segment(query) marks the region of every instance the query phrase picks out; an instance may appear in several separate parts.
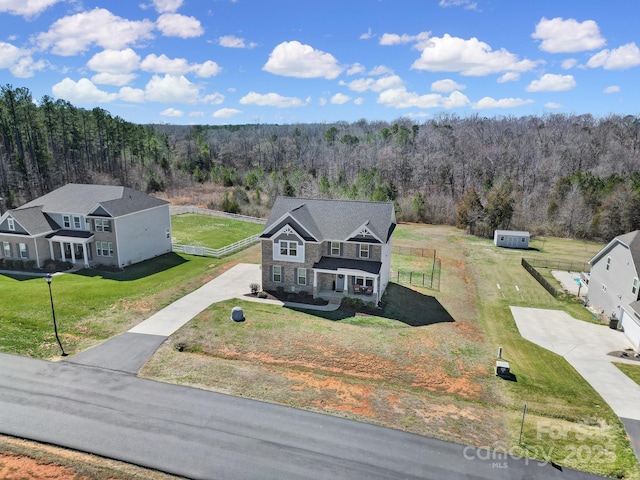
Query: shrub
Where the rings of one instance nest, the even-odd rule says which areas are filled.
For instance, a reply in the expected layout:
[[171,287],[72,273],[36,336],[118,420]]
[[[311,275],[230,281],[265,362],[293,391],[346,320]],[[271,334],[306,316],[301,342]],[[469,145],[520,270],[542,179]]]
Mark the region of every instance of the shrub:
[[250,286],[250,290],[253,295],[257,295],[260,289],[260,285],[257,283],[250,283],[249,288]]
[[367,302],[365,306],[366,306],[367,309],[371,310],[375,310],[377,308],[377,304],[375,302],[371,301],[369,302]]
[[265,299],[267,298],[267,293],[263,291],[261,291],[257,294],[258,298]]

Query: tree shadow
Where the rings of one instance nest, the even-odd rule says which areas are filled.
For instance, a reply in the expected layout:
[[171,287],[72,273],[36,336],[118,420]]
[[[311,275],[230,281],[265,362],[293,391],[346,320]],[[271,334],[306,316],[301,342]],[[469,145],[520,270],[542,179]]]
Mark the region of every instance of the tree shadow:
[[190,261],[172,252],[147,260],[132,265],[116,271],[106,270],[108,269],[89,268],[76,271],[72,274],[89,277],[99,277],[112,280],[121,281],[132,281],[137,280],[165,271],[183,264]]
[[[397,321],[413,327],[419,327],[442,323],[455,322],[453,318],[436,298],[413,290],[395,283],[389,283],[385,292],[381,308],[374,312],[366,313],[370,315]],[[297,311],[334,321],[338,321],[357,316],[356,312],[350,309],[341,308],[334,311],[320,311],[301,308],[291,308]]]

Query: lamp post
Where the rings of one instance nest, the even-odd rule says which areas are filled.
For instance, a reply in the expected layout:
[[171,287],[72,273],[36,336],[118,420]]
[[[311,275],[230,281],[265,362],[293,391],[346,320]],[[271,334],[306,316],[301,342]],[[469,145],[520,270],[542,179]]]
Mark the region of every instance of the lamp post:
[[58,343],[60,347],[63,357],[68,355],[64,350],[62,344],[58,335],[57,324],[56,320],[53,300],[51,286],[52,278],[52,274],[46,274],[46,281],[48,285],[50,297],[51,306],[54,328],[55,336]]

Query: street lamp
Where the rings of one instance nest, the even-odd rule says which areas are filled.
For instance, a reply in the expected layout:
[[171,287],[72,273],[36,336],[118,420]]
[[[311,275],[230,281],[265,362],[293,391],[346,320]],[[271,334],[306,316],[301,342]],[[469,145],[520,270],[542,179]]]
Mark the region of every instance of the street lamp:
[[53,319],[54,329],[56,339],[60,347],[63,357],[68,355],[64,350],[62,344],[58,335],[57,324],[56,320],[53,300],[51,286],[52,279],[52,275],[50,273],[46,275],[46,281],[48,285],[50,297],[51,307]]

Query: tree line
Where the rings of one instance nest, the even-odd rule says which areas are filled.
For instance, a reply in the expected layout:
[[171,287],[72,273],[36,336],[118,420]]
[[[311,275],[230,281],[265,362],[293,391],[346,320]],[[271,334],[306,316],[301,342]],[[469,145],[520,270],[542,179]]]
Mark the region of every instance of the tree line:
[[69,182],[123,184],[146,192],[171,191],[209,182],[226,187],[227,193],[217,208],[264,216],[277,195],[394,201],[399,220],[458,225],[478,235],[491,236],[495,228],[523,229],[533,233],[607,240],[621,233],[640,228],[640,117],[615,115],[598,118],[590,115],[547,114],[538,116],[484,118],[478,115],[462,117],[445,113],[420,123],[402,117],[394,122],[368,121],[282,125],[263,124],[216,126],[135,125],[100,109],[85,110],[46,96],[34,103],[29,90],[8,85],[0,89],[0,195],[9,209]]

